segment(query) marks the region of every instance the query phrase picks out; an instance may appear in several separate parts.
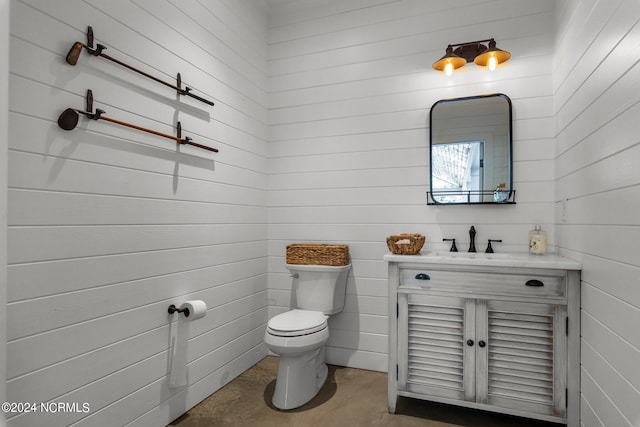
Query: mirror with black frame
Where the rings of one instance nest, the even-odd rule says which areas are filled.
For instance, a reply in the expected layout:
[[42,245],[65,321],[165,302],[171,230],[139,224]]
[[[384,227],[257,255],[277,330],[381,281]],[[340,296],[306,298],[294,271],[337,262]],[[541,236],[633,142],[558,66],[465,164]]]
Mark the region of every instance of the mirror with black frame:
[[515,191],[512,187],[512,110],[510,98],[503,94],[491,94],[436,101],[430,110],[430,191],[428,197],[428,204],[485,204],[492,203],[510,204],[515,203]]

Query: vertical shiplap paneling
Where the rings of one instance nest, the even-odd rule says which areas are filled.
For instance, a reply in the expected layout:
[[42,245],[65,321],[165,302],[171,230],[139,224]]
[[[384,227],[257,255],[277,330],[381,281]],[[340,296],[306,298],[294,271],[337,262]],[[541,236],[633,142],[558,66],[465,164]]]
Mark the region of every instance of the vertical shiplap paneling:
[[[244,1],[242,8],[225,1],[68,1],[63,4],[38,0],[11,1],[9,125],[8,300],[8,401],[88,402],[90,412],[10,415],[13,426],[112,425],[165,425],[259,360],[265,353],[262,336],[267,316],[267,151],[268,129],[266,57],[266,10],[263,5]],[[189,386],[175,389],[167,386],[169,327],[168,304],[201,298],[210,307],[206,317],[189,325]],[[194,141],[221,149],[215,154],[103,122],[90,122],[82,117],[76,130],[65,132],[55,122],[64,107],[83,108],[86,89],[93,89],[94,107],[106,110],[108,116],[171,134],[176,120]],[[77,66],[67,65],[63,59],[74,40],[85,41],[86,26],[92,25],[97,41],[106,45],[108,54],[169,82],[179,73],[193,92],[217,103],[213,108],[187,97],[178,98],[170,89],[83,51]],[[247,31],[246,22],[255,24]]]
[[[551,62],[555,19],[554,2],[488,1],[427,2],[420,0],[397,1],[357,1],[287,2],[270,10],[269,50],[270,126],[269,225],[269,302],[271,315],[288,309],[292,304],[291,281],[284,266],[285,244],[298,241],[342,242],[350,245],[353,268],[349,278],[345,311],[331,319],[331,335],[328,345],[328,358],[331,363],[386,371],[387,330],[380,318],[386,316],[386,266],[381,257],[387,252],[385,236],[401,232],[420,232],[428,236],[425,250],[444,249],[442,237],[456,237],[463,249],[469,242],[468,230],[471,224],[476,225],[478,246],[484,249],[488,237],[504,239],[497,251],[527,251],[527,232],[538,222],[549,231],[551,250],[556,246],[553,232],[554,182],[554,146]],[[510,206],[460,207],[427,207],[429,109],[439,99],[497,92],[508,94],[514,103],[514,185],[518,193],[518,204]],[[495,37],[499,46],[512,52],[514,58],[493,73],[470,66],[448,78],[430,68],[449,44]]]
[[637,374],[640,346],[637,331],[632,326],[640,320],[640,261],[635,247],[640,236],[639,208],[640,194],[640,144],[638,118],[640,102],[640,66],[629,52],[637,49],[640,35],[640,5],[634,0],[583,0],[564,2],[560,11],[554,77],[555,120],[557,129],[556,212],[559,245],[562,251],[581,260],[583,264],[582,337],[582,376],[581,421],[585,427],[605,425],[628,426],[640,425],[637,403],[640,399],[640,379]]

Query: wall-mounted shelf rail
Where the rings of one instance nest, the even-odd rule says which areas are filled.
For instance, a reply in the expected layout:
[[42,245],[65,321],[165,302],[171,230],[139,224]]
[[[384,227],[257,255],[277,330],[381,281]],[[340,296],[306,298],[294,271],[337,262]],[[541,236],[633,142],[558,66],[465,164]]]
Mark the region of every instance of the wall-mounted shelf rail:
[[94,120],[104,120],[116,124],[142,131],[173,140],[181,144],[185,144],[217,153],[218,149],[193,142],[190,137],[182,137],[181,132],[181,124],[177,121],[177,136],[164,133],[119,120],[103,116],[107,113],[103,110],[97,109],[93,113],[93,98],[92,91],[89,89],[86,96],[86,111],[69,108],[65,109],[58,118],[58,123],[59,127],[65,130],[73,130],[77,125],[80,114],[84,115],[88,118]]
[[75,42],[69,51],[66,57],[66,62],[71,65],[75,66],[79,58],[82,48],[86,49],[88,53],[94,56],[98,56],[111,61],[119,65],[175,90],[180,95],[185,95],[207,104],[213,106],[214,102],[191,93],[191,88],[186,86],[182,89],[182,85],[180,73],[177,74],[177,84],[169,83],[147,73],[123,62],[108,55],[102,52],[108,47],[98,43],[94,49],[94,36],[92,27],[90,25],[87,30],[87,45],[80,42]]
[[427,205],[433,205],[478,204],[515,204],[515,196],[516,190],[439,190],[435,191],[427,191]]

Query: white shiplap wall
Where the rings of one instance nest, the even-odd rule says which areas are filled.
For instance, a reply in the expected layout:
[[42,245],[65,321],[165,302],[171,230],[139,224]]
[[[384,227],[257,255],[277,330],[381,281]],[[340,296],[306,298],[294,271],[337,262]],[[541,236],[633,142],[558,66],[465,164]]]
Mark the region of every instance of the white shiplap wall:
[[[6,323],[7,255],[6,235],[7,231],[7,177],[8,113],[8,96],[0,96],[0,401],[6,401]],[[0,0],[0,93],[8,92],[9,68],[8,64],[9,52],[9,0]],[[3,413],[0,417],[0,425],[3,425],[4,416]]]
[[637,55],[640,37],[640,4],[635,0],[565,0],[558,4],[558,32],[554,79],[554,95],[557,132],[556,209],[558,240],[562,252],[582,261],[582,335],[581,420],[584,427],[603,426],[640,427],[640,369],[640,335],[636,326],[640,323],[640,260],[637,247],[640,235],[640,68]]
[[[284,266],[285,244],[298,241],[343,242],[350,245],[353,267],[349,278],[345,311],[330,319],[331,335],[328,344],[328,361],[336,364],[385,371],[387,356],[387,265],[381,260],[386,251],[385,236],[402,232],[420,232],[427,236],[426,250],[445,249],[442,237],[458,238],[459,248],[468,248],[470,225],[477,227],[477,246],[483,250],[488,238],[504,239],[496,251],[527,251],[528,231],[538,222],[549,232],[550,250],[555,249],[554,220],[554,154],[552,64],[555,17],[554,1],[500,0],[462,0],[451,2],[417,0],[345,0],[341,1],[305,1],[276,3],[270,11],[269,54],[270,173],[269,178],[269,296],[270,316],[288,309],[292,304],[291,280]],[[513,100],[514,134],[514,182],[518,204],[509,206],[427,206],[429,109],[439,99],[497,92],[505,93]],[[511,51],[514,58],[492,73],[471,65],[448,78],[432,69],[431,64],[443,55],[447,44],[495,37],[499,47]]]
[[[427,234],[427,249],[444,249],[441,237],[456,237],[465,249],[469,225],[477,225],[479,248],[490,237],[504,240],[497,250],[524,251],[530,226],[538,221],[548,230],[551,246],[583,261],[582,423],[586,426],[638,425],[640,343],[633,327],[640,320],[637,254],[639,197],[636,59],[626,53],[637,50],[639,9],[635,0],[494,1],[460,0],[455,2],[367,0],[273,2],[268,30],[262,2],[226,0],[208,1],[57,2],[12,0],[11,9],[9,165],[8,400],[90,401],[91,413],[43,417],[27,415],[12,418],[11,425],[64,425],[80,420],[79,425],[163,425],[263,356],[262,333],[266,318],[292,306],[291,282],[284,267],[284,247],[294,241],[348,242],[353,260],[345,311],[331,319],[329,362],[386,371],[386,274],[384,237],[391,233],[415,231]],[[426,207],[429,107],[438,99],[492,92],[506,92],[514,103],[514,166],[518,205],[496,207]],[[168,324],[166,305],[192,297],[204,299],[210,307],[207,318],[190,325],[190,388],[179,392],[166,388]],[[70,134],[54,125],[58,114],[67,106],[82,108],[85,89],[93,88],[97,106],[115,117],[172,133],[171,122],[180,119],[188,136],[222,150],[215,155],[189,147],[176,148],[164,140],[102,123],[83,122]],[[84,40],[85,25],[91,25],[109,53],[170,81],[178,70],[194,91],[217,101],[214,109],[187,98],[180,100],[164,88],[84,53],[75,69],[62,61],[73,40]],[[470,67],[448,79],[429,68],[447,44],[493,36],[515,56],[493,74]],[[554,17],[558,26],[555,68],[548,65],[553,54]]]
[[[15,402],[88,402],[89,413],[31,414],[12,416],[10,426],[63,426],[165,425],[266,355],[262,334],[267,317],[267,148],[268,132],[266,58],[267,15],[265,5],[258,2],[178,0],[80,1],[15,0],[11,1],[8,254],[8,365],[7,400]],[[209,307],[206,317],[189,325],[189,387],[174,389],[167,386],[170,319],[166,307],[189,299],[203,299]],[[200,143],[221,149],[215,154],[114,125],[82,119],[76,129],[67,133],[56,126],[57,115],[67,107],[83,109],[86,89],[92,88],[96,107],[106,110],[108,116],[172,134],[174,121],[181,120],[184,133]],[[169,82],[178,73],[194,93],[217,102],[213,108],[187,97],[178,98],[170,89],[84,51],[76,67],[65,64],[64,57],[75,40],[86,41],[86,26],[93,26],[97,42],[107,45],[106,53]]]

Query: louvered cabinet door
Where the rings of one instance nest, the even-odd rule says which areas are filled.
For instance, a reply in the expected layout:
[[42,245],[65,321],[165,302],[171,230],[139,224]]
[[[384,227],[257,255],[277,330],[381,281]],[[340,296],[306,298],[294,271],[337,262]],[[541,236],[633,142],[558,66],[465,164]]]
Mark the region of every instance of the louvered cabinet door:
[[484,340],[485,345],[476,347],[476,380],[477,402],[534,413],[561,417],[566,417],[566,358],[567,352],[566,329],[566,306],[546,304],[479,300],[476,307],[478,344]]
[[399,336],[398,343],[398,389],[410,392],[459,400],[473,401],[475,397],[475,377],[473,371],[475,356],[473,348],[466,345],[466,340],[474,340],[475,304],[474,300],[454,297],[440,297],[400,293],[398,297],[399,314],[398,319]]

